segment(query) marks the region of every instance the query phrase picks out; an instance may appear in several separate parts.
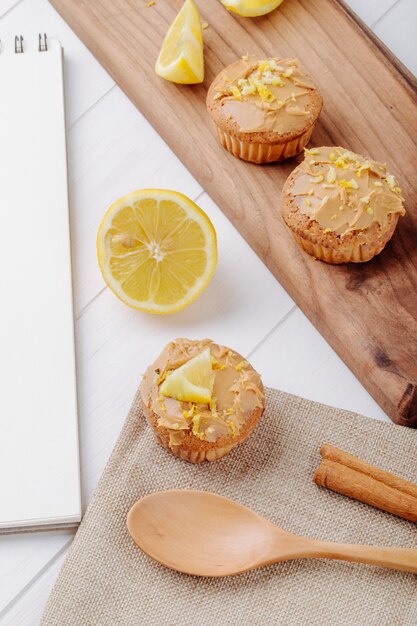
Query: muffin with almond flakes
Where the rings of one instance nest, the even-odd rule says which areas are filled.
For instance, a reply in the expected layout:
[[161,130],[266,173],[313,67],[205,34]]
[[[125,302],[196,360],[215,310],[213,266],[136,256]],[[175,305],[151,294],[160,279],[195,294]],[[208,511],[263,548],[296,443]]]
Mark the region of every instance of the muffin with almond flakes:
[[225,68],[214,80],[207,93],[207,109],[213,121],[220,143],[235,156],[254,163],[265,163],[282,160],[300,153],[311,137],[313,128],[322,108],[322,99],[310,77],[303,70],[295,58],[274,58],[261,60],[254,56],[246,56]]
[[144,412],[160,444],[174,455],[193,463],[220,459],[248,437],[258,422],[264,410],[264,390],[260,376],[241,355],[208,339],[201,340],[177,339],[167,345],[160,355],[145,373],[140,388],[141,398]]
[[340,147],[320,147],[305,151],[305,159],[288,177],[281,194],[281,214],[298,244],[313,257],[332,264],[367,261],[381,252],[394,233],[399,217],[405,214],[401,191],[394,176],[387,171],[386,165],[364,157]]

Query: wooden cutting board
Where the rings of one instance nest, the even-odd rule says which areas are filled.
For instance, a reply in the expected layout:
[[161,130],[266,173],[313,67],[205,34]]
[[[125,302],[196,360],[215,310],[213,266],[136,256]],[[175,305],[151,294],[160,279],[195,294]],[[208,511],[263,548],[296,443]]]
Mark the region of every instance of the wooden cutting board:
[[[353,18],[338,0],[286,0],[279,9],[260,19],[241,18],[225,10],[218,0],[196,0],[203,19],[210,25],[204,32],[206,76],[204,85],[178,86],[156,77],[153,68],[163,37],[181,5],[183,0],[159,0],[147,9],[144,0],[51,0],[53,4],[225,213],[321,333],[352,370],[395,423],[417,427],[417,206],[417,98],[415,81],[369,32]],[[407,216],[402,218],[392,241],[381,255],[365,265],[332,266],[316,261],[298,248],[279,215],[279,195],[285,179],[298,162],[295,158],[280,164],[258,166],[235,159],[217,144],[205,106],[206,91],[216,74],[225,66],[247,52],[267,56],[297,56],[315,80],[324,98],[324,110],[313,134],[312,145],[331,145],[342,146],[389,164],[389,168],[398,178],[406,199]]]

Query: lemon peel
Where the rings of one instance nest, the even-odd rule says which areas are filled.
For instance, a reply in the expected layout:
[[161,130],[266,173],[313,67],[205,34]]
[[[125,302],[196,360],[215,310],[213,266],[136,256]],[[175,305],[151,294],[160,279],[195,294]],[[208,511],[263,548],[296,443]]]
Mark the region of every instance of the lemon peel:
[[254,17],[264,15],[276,9],[282,4],[283,0],[221,0],[222,4],[229,10],[245,17]]

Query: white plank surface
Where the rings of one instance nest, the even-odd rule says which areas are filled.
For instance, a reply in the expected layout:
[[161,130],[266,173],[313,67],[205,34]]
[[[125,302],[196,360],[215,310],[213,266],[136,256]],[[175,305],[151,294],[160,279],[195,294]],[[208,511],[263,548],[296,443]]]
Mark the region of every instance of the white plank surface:
[[295,308],[283,322],[279,322],[277,327],[255,351],[250,357],[250,361],[257,370],[262,372],[264,383],[271,387],[285,390],[290,393],[332,406],[341,406],[345,409],[360,413],[384,421],[390,421],[381,408],[358,382],[354,375],[321,336],[299,308]]
[[396,2],[395,0],[349,0],[346,2],[353,10],[367,25],[372,27],[379,20],[391,9]]
[[[239,350],[263,373],[264,383],[320,401],[357,411],[379,419],[387,419],[381,410],[299,310],[193,178],[54,10],[45,0],[0,0],[0,38],[20,33],[37,36],[38,31],[58,36],[65,46],[68,137],[72,240],[74,261],[76,328],[80,415],[83,505],[87,505],[119,431],[142,372],[164,343],[177,336],[210,336]],[[152,185],[177,189],[197,200],[214,222],[219,238],[219,265],[213,280],[206,292],[185,311],[170,317],[142,315],[123,306],[104,286],[98,271],[95,255],[95,235],[101,217],[108,205],[119,196],[133,189]],[[38,624],[43,607],[73,535],[69,532],[0,537],[0,625],[31,626]],[[409,67],[417,71],[416,12],[417,3],[413,0],[348,0],[352,7]]]
[[378,36],[415,75],[417,75],[417,57],[416,52],[417,30],[417,4],[416,0],[399,0],[376,24],[374,30]]
[[39,571],[38,575],[31,585],[26,589],[22,589],[22,594],[17,597],[1,621],[2,626],[17,626],[36,625],[40,623],[46,599],[53,587],[56,578],[63,564],[66,554],[66,550],[56,554],[54,559],[49,563],[46,568]]

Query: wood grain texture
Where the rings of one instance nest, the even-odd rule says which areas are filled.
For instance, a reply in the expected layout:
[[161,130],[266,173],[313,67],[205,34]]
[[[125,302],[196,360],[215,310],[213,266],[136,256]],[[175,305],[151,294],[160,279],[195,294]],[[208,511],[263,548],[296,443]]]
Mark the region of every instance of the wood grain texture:
[[[313,10],[310,0],[293,0],[266,17],[250,20],[231,15],[215,0],[197,1],[203,18],[211,25],[205,32],[206,79],[204,84],[191,87],[172,85],[154,75],[153,66],[163,37],[182,1],[159,2],[148,10],[134,0],[90,0],[51,0],[54,5],[232,221],[298,304],[392,419],[401,424],[417,427],[417,265],[415,196],[417,155],[417,95],[411,80],[397,70],[374,41],[370,40],[336,0],[316,0]],[[282,164],[259,167],[235,159],[218,146],[205,107],[206,90],[216,74],[226,65],[247,51],[264,55],[296,55],[315,79],[324,98],[324,110],[313,135],[314,145],[339,145],[388,163],[403,188],[408,214],[401,222],[392,241],[384,252],[366,265],[335,267],[317,262],[297,248],[279,215],[279,194],[286,177],[298,161],[294,159]]]

